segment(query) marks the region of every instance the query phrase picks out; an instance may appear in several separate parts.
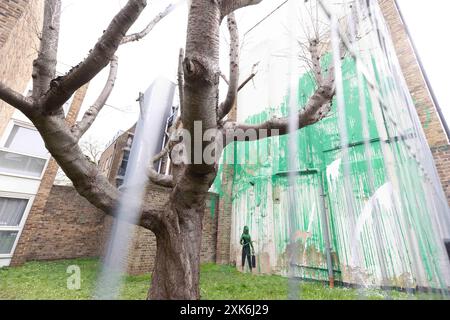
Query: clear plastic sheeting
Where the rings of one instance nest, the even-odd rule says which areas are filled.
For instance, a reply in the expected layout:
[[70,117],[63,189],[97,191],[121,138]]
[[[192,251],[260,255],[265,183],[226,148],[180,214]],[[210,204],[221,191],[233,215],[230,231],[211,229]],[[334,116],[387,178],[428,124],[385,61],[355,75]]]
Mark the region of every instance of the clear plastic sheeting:
[[[234,166],[231,249],[232,260],[239,261],[240,250],[239,237],[244,226],[249,226],[257,255],[257,271],[261,273],[277,273],[297,279],[341,282],[363,288],[392,288],[431,291],[447,294],[450,283],[450,263],[443,240],[450,238],[450,214],[448,204],[413,100],[402,74],[390,35],[377,1],[295,1],[291,0],[246,35],[242,48],[241,64],[243,69],[257,63],[259,71],[252,84],[241,90],[238,103],[238,121],[259,124],[273,117],[296,117],[294,110],[303,109],[318,86],[319,78],[329,76],[334,67],[336,93],[327,117],[316,124],[301,130],[291,129],[290,135],[253,142],[241,142],[228,146],[221,163]],[[315,65],[310,52],[312,40],[318,40],[319,70]],[[223,197],[219,177],[214,187]]]
[[161,150],[161,132],[164,132],[167,115],[173,106],[175,90],[175,84],[167,79],[159,77],[153,83],[139,99],[141,110],[140,117],[137,124],[123,185],[121,187],[121,198],[113,224],[100,275],[98,281],[94,298],[101,300],[110,300],[119,298],[123,278],[127,268],[127,261],[130,245],[135,233],[136,227],[139,223],[148,179],[147,168],[155,154]]

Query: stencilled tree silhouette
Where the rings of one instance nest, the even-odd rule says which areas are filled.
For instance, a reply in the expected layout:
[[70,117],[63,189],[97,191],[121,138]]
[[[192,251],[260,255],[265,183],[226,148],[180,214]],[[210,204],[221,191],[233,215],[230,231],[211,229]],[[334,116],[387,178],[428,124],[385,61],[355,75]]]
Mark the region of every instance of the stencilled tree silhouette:
[[[172,10],[171,5],[140,33],[125,35],[147,5],[146,0],[129,0],[113,19],[86,58],[64,76],[56,77],[56,69],[61,11],[61,0],[46,0],[41,43],[38,56],[33,65],[33,90],[31,96],[25,97],[9,88],[6,83],[0,82],[0,98],[25,114],[39,131],[50,153],[73,184],[79,194],[107,214],[114,216],[122,193],[101,174],[96,164],[85,156],[79,144],[81,138],[90,128],[105,104],[113,88],[119,61],[115,55],[119,46],[140,39],[150,32],[154,25]],[[242,138],[236,133],[249,129],[259,133],[260,128],[268,135],[256,135],[254,139],[288,134],[289,122],[288,118],[274,118],[260,125],[247,125],[225,119],[236,103],[239,87],[239,45],[237,24],[233,12],[247,6],[259,4],[262,0],[190,0],[186,45],[180,56],[179,80],[181,117],[176,123],[194,137],[194,123],[200,121],[203,133],[213,129],[223,141],[238,141]],[[217,163],[212,164],[203,160],[203,153],[214,141],[201,144],[200,150],[193,149],[183,157],[202,160],[197,163],[182,163],[177,165],[172,176],[163,176],[150,170],[150,180],[171,189],[170,199],[164,209],[155,209],[150,200],[142,205],[139,225],[153,232],[157,239],[157,253],[148,299],[200,299],[199,276],[202,225],[206,196],[217,174]],[[74,126],[68,126],[61,106],[81,87],[90,81],[109,64],[110,72],[106,85],[97,100]],[[329,111],[329,104],[335,92],[333,71],[326,77],[316,72],[317,88],[307,104],[298,114],[298,125],[300,129],[313,124],[324,118]],[[230,59],[229,86],[225,101],[219,102],[218,94],[220,77],[219,60],[220,25],[226,17],[230,33]],[[175,144],[173,139],[167,151]],[[312,56],[313,61],[321,57]],[[311,47],[314,56],[313,41]]]

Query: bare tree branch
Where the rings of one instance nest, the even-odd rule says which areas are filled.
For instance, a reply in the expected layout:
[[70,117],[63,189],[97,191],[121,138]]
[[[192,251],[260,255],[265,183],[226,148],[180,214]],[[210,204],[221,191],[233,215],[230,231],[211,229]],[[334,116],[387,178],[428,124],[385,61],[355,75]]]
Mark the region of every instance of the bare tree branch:
[[75,91],[95,77],[109,62],[117,50],[125,34],[137,19],[146,5],[146,0],[130,0],[114,18],[86,59],[64,76],[52,80],[49,91],[38,100],[39,106],[45,107],[44,113],[52,113],[59,109],[71,96]]
[[220,72],[220,77],[225,81],[227,85],[229,85],[229,81],[225,74],[222,72]]
[[33,110],[33,103],[32,99],[25,97],[22,95],[13,90],[0,81],[0,99],[6,102],[15,108],[27,115]]
[[[242,82],[237,91],[239,92],[240,91],[256,76],[258,72],[256,69],[256,68],[259,63],[257,63],[253,65],[253,66],[251,74],[247,77],[247,79]],[[227,85],[229,85],[229,81],[226,76],[222,73],[224,72],[220,72],[220,77],[224,80]]]
[[238,92],[242,90],[248,83],[249,82],[254,79],[258,72],[258,70],[256,69],[259,63],[260,62],[256,63],[255,63],[252,68],[252,71],[249,77],[245,80],[243,82],[239,87],[238,90]]
[[173,123],[169,131],[169,141],[163,149],[159,154],[153,157],[148,173],[149,179],[154,183],[163,187],[172,188],[176,186],[174,175],[166,175],[158,173],[154,168],[154,164],[155,164],[162,159],[171,152],[176,144],[180,142],[180,138],[177,132],[178,129],[181,124],[181,117],[178,117]]
[[221,11],[222,19],[226,16],[227,16],[234,11],[247,6],[254,5],[258,4],[262,2],[262,0],[223,0],[221,4]]
[[256,73],[251,73],[251,75],[245,80],[243,82],[239,87],[238,90],[238,92],[242,90],[256,75]]
[[184,55],[184,51],[182,47],[180,50],[179,56],[178,69],[178,86],[179,92],[180,106],[180,110],[182,114],[184,107],[184,70],[183,65]]
[[[30,119],[43,137],[47,148],[53,157],[67,176],[73,183],[75,188],[79,194],[88,200],[89,202],[109,215],[116,216],[117,212],[117,207],[121,198],[121,194],[117,188],[109,183],[106,177],[101,174],[97,166],[88,159],[83,153],[78,143],[78,139],[74,136],[65,120],[57,116],[48,116],[44,117],[40,114],[33,114]],[[144,213],[140,225],[147,228],[154,228],[158,222],[160,212],[152,209],[151,205],[147,205],[144,209]]]
[[[101,111],[110,95],[113,89],[117,75],[118,63],[118,59],[115,55],[111,60],[109,77],[103,90],[93,106],[91,106],[85,114],[82,120],[75,125],[72,130],[77,137],[80,138],[87,132],[94,122],[96,118]],[[175,4],[171,4],[162,12],[151,21],[143,31],[129,35],[122,39],[120,45],[126,44],[133,41],[137,41],[149,34],[156,24],[173,11],[180,3]]]
[[[332,100],[335,94],[335,67],[333,59],[327,70],[327,77],[324,79],[322,71],[317,68],[321,68],[321,59],[318,48],[319,40],[312,40],[310,48],[311,58],[317,60],[317,66],[311,71],[315,74],[316,80],[318,84],[318,88],[311,97],[305,107],[298,113],[298,130],[314,124],[322,120],[328,115],[331,110],[331,106]],[[222,130],[225,143],[229,143],[235,141],[253,141],[275,136],[281,136],[289,133],[289,118],[273,118],[261,124],[257,125],[240,124],[236,122],[229,121],[224,124]],[[340,56],[341,61],[345,56],[346,52],[345,47],[341,45]]]
[[319,85],[321,84],[323,80],[321,64],[321,59],[318,48],[319,40],[317,39],[312,39],[309,46],[309,51],[311,56],[312,64],[312,70],[316,79],[316,81]]
[[238,31],[237,24],[234,13],[230,13],[227,20],[230,37],[230,77],[228,91],[226,99],[223,103],[221,103],[218,109],[218,115],[217,120],[220,121],[225,117],[226,117],[236,103],[239,83],[239,35]]
[[141,31],[140,32],[125,36],[122,40],[120,44],[122,45],[127,43],[141,40],[143,38],[149,34],[158,23],[168,15],[177,7],[179,3],[175,4],[169,4],[164,11],[158,14],[146,27],[146,28]]
[[111,61],[110,66],[110,70],[108,78],[106,83],[100,95],[92,106],[87,110],[82,119],[82,120],[75,124],[72,130],[73,134],[79,139],[87,132],[94,122],[96,118],[104,106],[108,99],[114,87],[115,82],[117,77],[118,65],[118,59],[115,55]]
[[[223,127],[224,140],[228,143],[235,141],[253,141],[275,136],[285,135],[289,133],[289,118],[274,118],[258,125],[241,124],[234,122],[226,122]],[[304,109],[301,110],[298,115],[298,128],[301,129],[316,123],[325,118],[329,112],[330,103],[335,93],[334,84],[334,76],[328,79],[323,85],[318,88],[308,102]]]
[[40,45],[37,59],[33,62],[33,71],[32,75],[33,79],[33,92],[32,96],[35,101],[39,99],[49,88],[52,80],[56,75],[57,56],[58,50],[59,35],[61,12],[61,0],[50,0],[45,1],[44,12],[44,20]]
[[[157,254],[149,299],[197,299],[201,296],[198,283],[202,225],[208,191],[217,175],[217,166],[203,158],[203,152],[216,145],[216,141],[199,141],[200,148],[196,147],[198,135],[213,129],[215,134],[219,128],[227,142],[241,130],[255,129],[256,139],[288,133],[288,118],[276,118],[258,126],[244,125],[232,121],[218,124],[217,99],[219,87],[220,23],[223,17],[229,16],[230,33],[234,32],[231,21],[234,10],[261,2],[263,0],[191,0],[189,13],[185,55],[180,53],[183,68],[179,74],[179,85],[183,127],[194,139],[183,141],[184,145],[192,144],[181,157],[189,157],[193,162],[172,166],[172,176],[159,175],[152,167],[149,171],[150,180],[173,188],[165,208],[157,208],[148,197],[143,205],[140,225],[153,231],[157,238]],[[116,215],[119,202],[123,200],[136,205],[140,202],[135,199],[123,199],[123,194],[102,175],[97,166],[84,155],[79,145],[79,137],[92,123],[109,95],[117,67],[111,62],[110,76],[106,86],[93,108],[76,127],[77,134],[62,115],[61,107],[82,85],[87,83],[93,78],[111,61],[120,44],[136,40],[153,28],[152,23],[141,33],[126,37],[126,33],[139,16],[146,4],[146,0],[129,0],[125,7],[118,13],[86,59],[66,75],[48,82],[47,73],[43,72],[42,83],[47,82],[48,88],[42,90],[40,82],[36,81],[36,99],[27,99],[0,85],[0,97],[17,105],[33,108],[37,112],[29,112],[28,116],[44,139],[47,148],[74,185],[78,193],[99,209],[112,216]],[[327,115],[334,92],[333,66],[330,67],[328,79],[322,83],[298,116],[298,127],[302,128],[315,123]],[[232,65],[230,69],[230,89],[224,104],[220,109],[220,114],[225,116],[235,104],[237,91],[254,78],[252,74],[240,87],[238,81],[238,54],[231,45]],[[159,160],[167,155],[175,141],[173,132],[168,144],[154,160]],[[264,136],[258,129],[272,130]],[[50,32],[48,41],[57,41]],[[200,132],[196,127],[197,121],[202,123]],[[49,0],[48,3],[56,3],[62,0]],[[57,47],[48,56],[55,55]],[[50,19],[46,25],[54,23]],[[48,71],[53,68],[50,63]]]
[[92,163],[98,164],[99,161],[103,151],[103,147],[96,141],[91,138],[89,138],[80,143],[80,147],[84,154],[89,158]]
[[148,175],[150,180],[154,183],[160,186],[171,188],[175,187],[175,184],[174,179],[172,175],[164,175],[157,172],[154,167],[153,164],[159,161],[160,160],[170,152],[170,142],[161,152],[152,159],[152,163],[148,171]]
[[[86,60],[77,67],[73,69],[65,76],[50,81],[50,89],[36,101],[31,98],[26,98],[10,89],[0,82],[0,98],[26,113],[41,135],[48,150],[70,180],[79,194],[84,197],[92,204],[106,213],[113,216],[117,214],[117,207],[122,195],[117,188],[109,183],[107,179],[99,171],[98,166],[85,156],[79,146],[79,136],[75,135],[70,124],[61,116],[60,107],[78,88],[89,81],[112,59],[109,81],[96,103],[94,107],[95,111],[87,115],[81,127],[83,131],[89,126],[95,117],[94,113],[99,111],[109,95],[117,70],[117,61],[113,56],[126,32],[142,11],[146,4],[145,0],[131,0],[115,17]],[[144,203],[143,213],[139,224],[147,229],[156,230],[161,223],[163,213],[158,209],[154,209],[151,203]],[[42,89],[42,84],[48,81],[48,70],[53,70],[52,61],[44,60],[55,55],[57,48],[45,55],[41,54],[46,69],[39,69],[39,65],[35,63],[36,83],[37,92]],[[59,0],[52,0],[47,3],[47,12],[44,25],[52,30],[58,10],[51,12],[49,3],[59,3]],[[57,46],[57,34],[48,31],[48,43],[53,43]]]

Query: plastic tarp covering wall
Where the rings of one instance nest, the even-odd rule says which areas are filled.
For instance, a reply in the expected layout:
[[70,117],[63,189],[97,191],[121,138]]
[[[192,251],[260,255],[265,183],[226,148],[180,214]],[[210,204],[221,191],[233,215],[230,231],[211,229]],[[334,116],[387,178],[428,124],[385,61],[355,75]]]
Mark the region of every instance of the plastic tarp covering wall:
[[[296,168],[290,168],[288,158],[289,148],[287,135],[253,142],[240,142],[227,146],[221,164],[233,165],[231,257],[240,265],[241,257],[240,237],[244,226],[249,226],[257,257],[257,272],[287,275],[290,267],[298,278],[328,281],[326,232],[328,225],[333,273],[336,280],[366,286],[378,286],[446,288],[450,285],[449,264],[443,239],[450,237],[448,204],[411,98],[402,75],[387,29],[376,1],[361,2],[323,1],[323,8],[318,1],[296,1],[285,5],[244,37],[241,62],[244,69],[259,61],[259,72],[252,85],[248,85],[240,92],[238,104],[238,119],[247,123],[259,124],[275,116],[288,116],[289,76],[295,75],[297,83],[295,97],[299,109],[304,107],[316,88],[315,79],[307,64],[303,63],[301,47],[289,46],[292,37],[303,43],[308,41],[304,34],[313,31],[314,17],[320,19],[326,40],[322,52],[322,69],[326,70],[334,53],[331,46],[332,28],[338,28],[349,50],[342,62],[342,82],[338,88],[328,117],[321,122],[297,132]],[[295,192],[295,216],[289,217],[290,190]],[[221,175],[213,187],[221,194]],[[288,174],[295,171],[295,184],[289,183]],[[298,57],[296,66],[289,62],[294,54]],[[334,27],[329,18],[334,16],[337,23]],[[298,27],[292,29],[292,23],[297,23]],[[345,110],[345,118],[339,113]]]

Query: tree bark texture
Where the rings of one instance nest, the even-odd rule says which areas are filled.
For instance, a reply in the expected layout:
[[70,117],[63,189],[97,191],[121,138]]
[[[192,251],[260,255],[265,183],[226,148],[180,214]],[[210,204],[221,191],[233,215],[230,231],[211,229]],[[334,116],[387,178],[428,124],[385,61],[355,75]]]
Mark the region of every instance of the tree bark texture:
[[[239,78],[237,25],[232,12],[243,7],[259,3],[263,0],[192,0],[189,9],[185,54],[180,53],[179,83],[182,127],[191,133],[190,163],[174,166],[173,175],[164,177],[154,171],[148,170],[151,180],[171,189],[170,200],[163,210],[155,208],[149,199],[143,205],[139,225],[155,233],[157,240],[157,252],[151,287],[148,294],[148,299],[185,299],[194,300],[200,298],[199,284],[202,225],[208,191],[216,177],[217,171],[216,164],[206,163],[202,153],[214,142],[203,142],[203,135],[209,128],[226,137],[234,135],[240,129],[277,129],[275,135],[288,134],[288,120],[283,118],[273,119],[258,126],[250,126],[223,120],[236,102]],[[91,126],[111,93],[117,73],[116,51],[121,44],[139,40],[149,32],[155,24],[172,11],[171,5],[150,23],[141,33],[125,35],[147,5],[145,0],[129,0],[111,22],[85,60],[61,77],[56,77],[56,60],[57,56],[61,5],[60,0],[47,0],[46,4],[41,49],[33,69],[33,92],[31,97],[24,97],[0,81],[0,98],[21,111],[30,119],[41,135],[48,150],[71,181],[78,193],[107,214],[114,216],[122,193],[102,175],[97,165],[86,158],[79,145],[79,139]],[[62,106],[75,91],[95,77],[107,64],[111,64],[110,75],[104,89],[95,103],[86,113],[81,121],[72,127],[66,123]],[[328,106],[334,94],[334,78],[319,77],[321,82],[305,109],[300,112],[298,118],[300,129],[323,119],[329,111]],[[219,67],[220,24],[226,15],[232,40],[230,47],[230,85],[226,100],[219,105],[219,81],[221,74]],[[195,131],[195,122],[202,124],[200,132]],[[126,199],[135,204],[134,199]],[[194,146],[200,142],[200,148]]]

